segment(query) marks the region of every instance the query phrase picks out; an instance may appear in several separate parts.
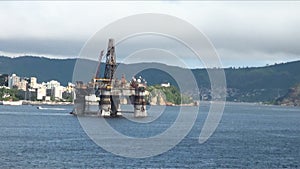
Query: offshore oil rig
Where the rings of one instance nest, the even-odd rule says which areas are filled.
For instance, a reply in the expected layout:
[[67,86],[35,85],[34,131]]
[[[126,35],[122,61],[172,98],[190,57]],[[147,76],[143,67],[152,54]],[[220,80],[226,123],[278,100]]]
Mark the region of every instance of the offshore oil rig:
[[[137,78],[133,77],[129,84],[126,83],[125,76],[123,75],[120,81],[115,78],[116,68],[117,68],[115,47],[113,39],[109,39],[108,46],[106,54],[106,59],[104,73],[101,78],[100,71],[101,61],[105,51],[101,51],[99,58],[99,62],[97,68],[94,78],[87,84],[83,84],[83,82],[77,82],[75,89],[75,97],[74,102],[75,106],[72,114],[82,116],[89,115],[103,117],[117,117],[122,116],[122,112],[120,104],[120,98],[129,98],[131,104],[133,104],[134,112],[134,117],[145,117],[147,116],[145,96],[146,82],[141,78]],[[98,111],[91,111],[89,108],[90,102],[87,98],[93,95],[99,98],[98,103]]]

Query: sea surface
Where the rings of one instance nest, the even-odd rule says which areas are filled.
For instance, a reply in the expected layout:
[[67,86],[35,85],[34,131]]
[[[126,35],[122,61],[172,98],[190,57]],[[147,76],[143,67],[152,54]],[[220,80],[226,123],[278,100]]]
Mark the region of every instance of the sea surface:
[[[77,118],[68,113],[72,110],[72,106],[42,106],[44,109],[39,109],[35,106],[26,105],[22,106],[0,106],[0,168],[122,168],[300,168],[300,107],[294,107],[266,106],[265,105],[238,103],[227,103],[220,123],[214,134],[203,144],[198,143],[199,135],[209,109],[209,103],[201,103],[200,110],[195,124],[191,131],[180,143],[170,150],[162,154],[153,157],[138,159],[120,157],[106,151],[91,140],[84,131]],[[162,132],[172,125],[178,114],[178,107],[165,107],[164,111],[161,116],[143,128],[141,123],[135,123],[124,118],[115,119],[111,118],[106,119],[118,132],[134,137],[144,137],[156,135]],[[151,110],[148,118],[151,118]],[[159,146],[158,143],[152,146]]]

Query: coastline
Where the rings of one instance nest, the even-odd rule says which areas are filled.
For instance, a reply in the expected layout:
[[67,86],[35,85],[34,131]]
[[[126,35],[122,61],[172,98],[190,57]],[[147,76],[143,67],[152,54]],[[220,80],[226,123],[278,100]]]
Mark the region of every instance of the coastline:
[[22,104],[23,105],[51,105],[55,106],[60,105],[74,105],[74,103],[72,102],[52,102],[46,101],[48,102],[44,101],[30,101],[24,100]]
[[[43,101],[35,101],[21,100],[19,101],[14,101],[17,102],[23,102],[20,104],[17,105],[33,105],[35,106],[42,105],[62,106],[73,105],[75,104],[72,102],[67,102]],[[257,105],[274,106],[291,107],[299,107],[299,106],[284,104],[274,104],[259,102],[238,102],[226,101],[225,104],[246,104]],[[174,104],[167,104],[163,106],[199,106],[194,104],[190,103],[192,104],[182,104],[178,105]],[[200,101],[199,105],[200,104],[201,106],[201,102],[210,104],[213,101]],[[99,103],[90,103],[90,105],[96,105]],[[8,104],[6,105],[16,106],[18,106],[13,104]],[[4,105],[5,104],[0,104],[0,105]],[[4,101],[0,101],[1,102],[3,102]]]

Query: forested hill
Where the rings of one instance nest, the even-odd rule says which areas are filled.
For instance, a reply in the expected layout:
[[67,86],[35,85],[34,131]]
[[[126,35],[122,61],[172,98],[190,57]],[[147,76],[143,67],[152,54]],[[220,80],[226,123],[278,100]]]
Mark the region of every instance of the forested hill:
[[66,84],[72,80],[72,76],[74,65],[76,61],[75,59],[52,59],[41,57],[36,57],[28,56],[12,58],[0,56],[0,74],[5,74],[3,73],[12,74],[14,73],[21,77],[37,77],[39,82],[48,81],[53,79],[56,80],[60,81],[62,84]]
[[[228,100],[235,101],[270,101],[282,96],[288,92],[288,89],[300,82],[300,61],[278,64],[264,67],[244,68],[227,68],[225,69],[228,91]],[[48,81],[54,79],[59,81],[64,85],[72,81],[73,72],[76,59],[52,59],[41,57],[37,57],[27,56],[12,58],[0,56],[0,74],[8,73],[9,74],[15,73],[22,77],[27,77],[34,76],[38,78],[38,82]],[[194,74],[196,80],[201,89],[202,94],[209,94],[210,84],[206,69],[194,69],[190,70],[172,66],[156,63],[141,63],[139,64],[133,64],[127,65],[121,64],[123,70],[127,72],[138,70],[145,67],[155,67],[158,69],[147,69],[139,73],[147,80],[150,85],[168,82],[176,86],[176,81],[167,73],[160,70],[172,70],[179,77],[183,77],[190,73]],[[97,64],[95,61],[84,60],[85,64],[91,66],[87,66],[85,71],[93,73]],[[101,66],[103,72],[104,66]]]

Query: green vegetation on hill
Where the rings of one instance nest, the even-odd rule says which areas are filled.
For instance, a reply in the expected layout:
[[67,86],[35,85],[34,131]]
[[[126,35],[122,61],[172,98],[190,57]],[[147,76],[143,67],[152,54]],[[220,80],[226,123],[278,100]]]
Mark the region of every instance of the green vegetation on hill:
[[296,62],[292,62],[288,63],[276,64],[271,66],[255,68],[248,68],[232,69],[234,68],[225,69],[227,81],[228,88],[235,88],[247,90],[252,89],[287,89],[296,84],[300,82],[300,73],[299,75],[300,61]]
[[[192,98],[188,96],[181,94],[177,87],[173,86],[167,87],[163,87],[159,85],[154,85],[152,86],[148,86],[146,90],[150,93],[151,96],[150,97],[155,97],[159,96],[160,91],[163,92],[164,96],[162,96],[165,102],[168,103],[177,104],[175,105],[184,104],[189,104],[193,102]],[[148,98],[150,99],[152,98]],[[147,100],[149,101],[151,100]]]
[[270,102],[273,100],[286,94],[291,87],[300,82],[300,73],[299,75],[300,61],[287,63],[277,64],[269,66],[256,68],[225,69],[226,75],[227,84],[227,88],[236,90],[233,95],[229,94],[227,100],[232,101],[257,102]]
[[[300,61],[272,65],[271,66],[246,68],[228,68],[224,69],[226,77],[228,91],[227,100],[230,101],[255,102],[270,102],[287,94],[290,88],[291,88],[300,82],[300,76],[299,71],[300,65]],[[5,73],[10,74],[15,73],[22,77],[28,77],[33,76],[37,77],[39,82],[54,80],[59,80],[64,86],[68,82],[72,81],[74,67],[77,59],[53,59],[29,56],[12,58],[0,56],[0,73],[4,74]],[[141,63],[137,64],[132,64],[128,65],[124,64],[119,64],[116,77],[121,77],[122,73],[126,72],[126,74],[135,74],[137,73],[147,80],[149,86],[168,82],[174,86],[178,87],[177,81],[180,80],[189,73],[193,74],[199,87],[201,98],[210,98],[210,83],[208,74],[206,69],[188,69],[156,63]],[[81,59],[80,66],[84,68],[75,73],[84,73],[82,81],[89,82],[96,70],[97,62],[95,61]],[[188,93],[198,95],[199,90],[189,88],[189,82],[183,82],[182,85],[186,85],[181,88],[188,91],[180,91],[183,93]],[[176,73],[177,79],[174,79],[173,76],[162,70],[169,70]],[[103,72],[104,66],[101,66],[101,72]],[[148,67],[150,69],[144,69]]]
[[[300,73],[299,75],[300,67],[300,60],[295,62],[285,63],[268,66],[264,67],[228,68],[224,69],[228,91],[227,98],[228,101],[246,102],[269,102],[277,98],[286,94],[291,87],[300,82]],[[161,70],[175,69],[176,75],[179,77],[183,77],[191,71],[192,72],[199,87],[201,94],[207,98],[209,98],[210,92],[210,80],[206,69],[192,69],[192,70],[180,68],[176,68],[169,66],[165,65],[161,65],[160,70],[156,69],[148,69],[139,73],[141,75],[151,84],[157,84],[165,82],[170,82],[172,85],[177,86],[177,82],[168,74],[162,71]],[[190,85],[187,81],[182,88],[184,89],[188,89],[191,91],[182,91],[185,93],[193,93],[197,96],[197,90],[190,89],[189,86]],[[156,78],[154,75],[159,75],[160,78]]]
[[18,90],[16,89],[12,89],[0,88],[0,101],[17,101],[21,99],[22,99],[20,95],[18,95]]

